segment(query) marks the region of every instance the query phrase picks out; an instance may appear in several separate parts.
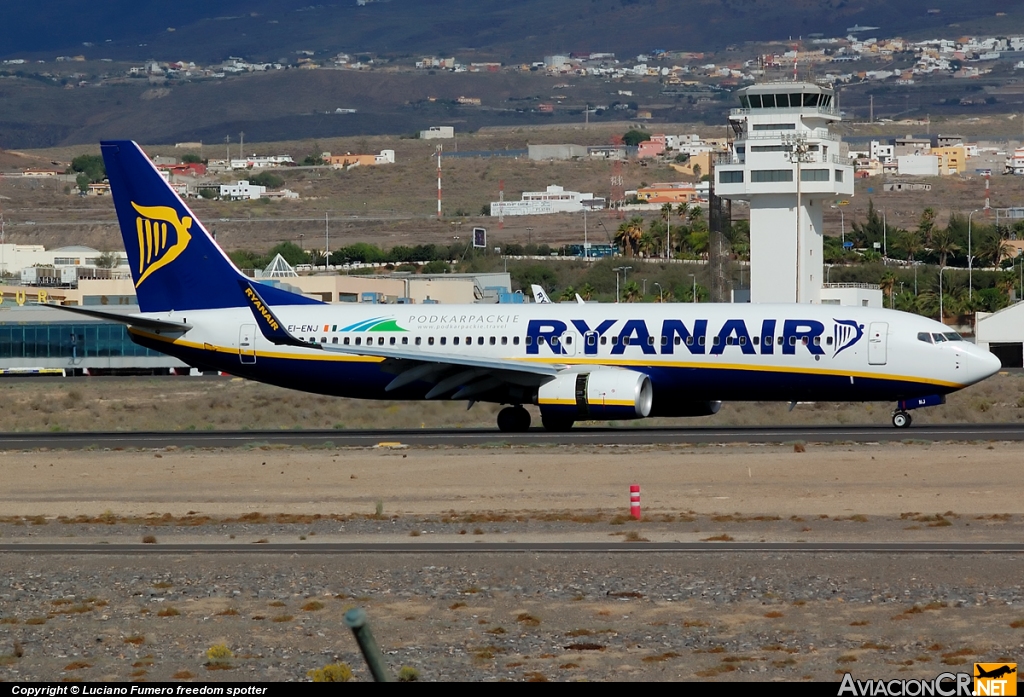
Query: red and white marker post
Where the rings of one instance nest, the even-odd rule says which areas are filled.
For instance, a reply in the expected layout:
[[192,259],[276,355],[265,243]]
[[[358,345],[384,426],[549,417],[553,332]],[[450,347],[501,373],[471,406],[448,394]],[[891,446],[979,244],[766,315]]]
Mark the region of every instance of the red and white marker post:
[[641,517],[640,487],[637,483],[630,486],[630,514],[633,519],[639,520]]

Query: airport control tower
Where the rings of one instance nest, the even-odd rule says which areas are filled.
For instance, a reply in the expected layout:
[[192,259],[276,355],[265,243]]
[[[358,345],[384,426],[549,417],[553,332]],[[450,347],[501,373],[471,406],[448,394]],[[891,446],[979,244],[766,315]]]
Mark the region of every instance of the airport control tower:
[[751,262],[751,301],[762,303],[820,303],[823,277],[822,239],[823,208],[832,204],[836,198],[854,195],[853,169],[841,149],[841,137],[829,131],[829,125],[840,120],[831,87],[801,82],[774,82],[754,85],[738,90],[740,108],[731,110],[730,122],[736,137],[729,153],[715,165],[715,193],[723,198],[748,200],[750,208]]

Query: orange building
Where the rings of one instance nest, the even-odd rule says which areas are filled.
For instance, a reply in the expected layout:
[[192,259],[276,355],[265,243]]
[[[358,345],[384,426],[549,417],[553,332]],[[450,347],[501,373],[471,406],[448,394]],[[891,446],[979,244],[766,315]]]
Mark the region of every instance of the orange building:
[[637,190],[637,198],[639,202],[656,204],[669,203],[691,203],[699,198],[694,184],[687,182],[671,182],[669,183],[656,183]]

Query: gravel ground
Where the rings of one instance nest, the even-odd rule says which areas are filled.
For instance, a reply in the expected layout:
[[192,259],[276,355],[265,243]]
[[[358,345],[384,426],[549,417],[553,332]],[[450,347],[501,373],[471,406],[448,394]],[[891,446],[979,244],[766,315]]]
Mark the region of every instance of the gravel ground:
[[[973,660],[1018,660],[1024,648],[1024,631],[1010,626],[1024,616],[1019,560],[1012,556],[825,554],[621,554],[415,555],[306,557],[266,555],[159,557],[4,556],[0,600],[0,678],[7,680],[305,680],[307,671],[340,660],[353,667],[357,680],[369,677],[341,615],[353,605],[366,607],[375,633],[393,668],[413,666],[423,680],[613,680],[720,679],[837,680],[847,669],[857,677],[931,677],[944,670],[970,670]],[[204,652],[215,644],[226,644],[234,654],[229,670],[209,670]]]

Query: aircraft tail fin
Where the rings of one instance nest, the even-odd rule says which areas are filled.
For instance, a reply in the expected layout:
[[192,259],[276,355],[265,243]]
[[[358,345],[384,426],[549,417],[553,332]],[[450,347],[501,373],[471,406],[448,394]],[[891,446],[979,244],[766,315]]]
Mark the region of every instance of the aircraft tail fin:
[[[140,307],[143,312],[158,312],[239,307],[245,306],[244,297],[239,294],[237,282],[245,278],[134,141],[102,141],[101,149]],[[315,304],[320,301],[261,284],[262,296],[278,305]]]

